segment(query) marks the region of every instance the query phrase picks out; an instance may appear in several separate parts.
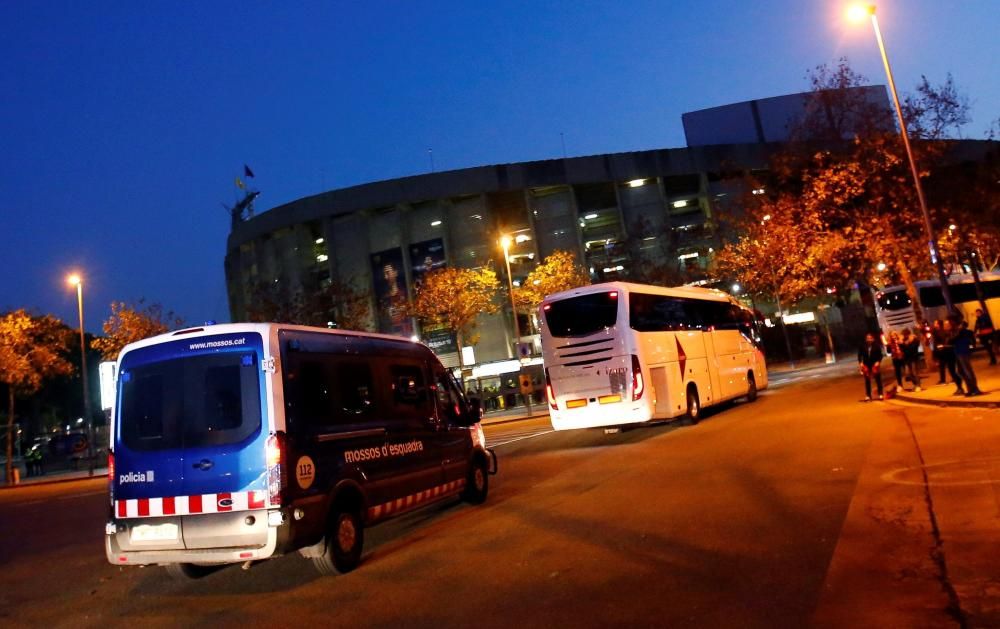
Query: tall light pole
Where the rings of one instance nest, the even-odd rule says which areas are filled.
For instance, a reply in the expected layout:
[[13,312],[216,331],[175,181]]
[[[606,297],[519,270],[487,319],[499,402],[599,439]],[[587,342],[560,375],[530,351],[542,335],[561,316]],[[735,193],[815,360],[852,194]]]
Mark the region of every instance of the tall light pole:
[[943,263],[939,253],[917,167],[915,162],[889,61],[884,43],[876,16],[876,8],[874,4],[856,5],[849,8],[849,17],[855,21],[862,21],[866,16],[870,17],[885,69],[899,124],[902,138],[908,159],[922,215],[932,262],[935,266],[939,276],[940,286],[948,312],[954,312],[951,296]]
[[94,467],[94,448],[93,444],[94,438],[92,415],[90,409],[90,399],[86,358],[86,351],[83,310],[82,285],[82,277],[78,274],[74,273],[67,278],[67,282],[76,288],[78,301],[79,326],[81,351],[81,366],[83,393],[84,416],[86,421],[88,442],[88,474],[93,477]]
[[503,235],[500,240],[504,253],[508,281],[509,289],[509,294],[512,310],[515,334],[515,349],[517,348],[521,337],[516,306],[514,298],[513,282],[511,272],[509,250],[513,241],[509,235]]

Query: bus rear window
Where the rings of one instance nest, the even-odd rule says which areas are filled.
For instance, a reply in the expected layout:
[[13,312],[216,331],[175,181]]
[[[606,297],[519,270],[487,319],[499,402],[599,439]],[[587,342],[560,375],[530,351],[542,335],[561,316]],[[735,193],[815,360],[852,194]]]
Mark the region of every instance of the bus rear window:
[[893,311],[902,310],[911,306],[911,301],[904,289],[899,291],[887,292],[879,293],[878,300],[879,307],[883,310]]
[[121,397],[119,417],[122,438],[127,448],[140,451],[233,444],[244,440],[258,431],[261,424],[261,407],[258,377],[259,367],[254,353],[225,352],[190,356],[133,366],[123,365],[121,376]]
[[618,305],[618,292],[603,292],[573,297],[549,303],[545,313],[545,318],[550,334],[554,337],[576,337],[589,335],[615,325],[617,321]]

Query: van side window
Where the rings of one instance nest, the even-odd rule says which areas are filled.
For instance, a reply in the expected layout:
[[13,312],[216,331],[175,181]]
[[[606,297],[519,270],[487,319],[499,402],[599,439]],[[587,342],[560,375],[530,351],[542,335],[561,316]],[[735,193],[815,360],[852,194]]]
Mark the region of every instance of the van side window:
[[441,371],[436,373],[436,394],[440,418],[450,424],[456,423],[460,420],[464,407],[461,396],[453,379],[448,373]]
[[318,430],[327,430],[339,424],[349,424],[364,421],[373,409],[373,380],[370,368],[366,362],[351,360],[328,354],[299,355],[290,361],[285,376],[285,395],[288,418],[293,424]]
[[351,417],[357,417],[367,414],[372,408],[373,382],[371,370],[367,363],[359,363],[355,364],[344,362],[339,365],[339,372],[337,381],[340,412],[344,414],[347,421],[351,421]]
[[389,364],[391,395],[394,415],[401,419],[418,419],[424,421],[433,416],[432,402],[428,392],[422,367],[418,365]]

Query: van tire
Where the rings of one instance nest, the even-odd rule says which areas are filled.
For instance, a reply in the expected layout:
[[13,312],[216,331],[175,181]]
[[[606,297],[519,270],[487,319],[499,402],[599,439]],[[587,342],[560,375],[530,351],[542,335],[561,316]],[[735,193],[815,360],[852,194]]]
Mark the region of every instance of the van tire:
[[363,547],[364,530],[360,513],[349,508],[335,507],[330,522],[329,528],[327,532],[325,548],[322,555],[312,558],[314,566],[321,575],[330,575],[350,572],[359,565]]
[[748,372],[747,379],[747,384],[748,388],[746,398],[748,402],[755,402],[758,396],[758,391],[753,372]]
[[482,504],[487,498],[489,487],[489,475],[487,465],[483,456],[476,456],[473,460],[468,473],[466,481],[466,485],[461,495],[462,500],[468,503],[475,505]]
[[700,398],[699,398],[696,386],[693,384],[689,384],[687,391],[687,411],[686,415],[691,425],[697,424],[700,420],[701,414]]
[[183,582],[200,579],[207,575],[213,571],[211,566],[204,566],[188,563],[166,564],[166,571],[172,579]]

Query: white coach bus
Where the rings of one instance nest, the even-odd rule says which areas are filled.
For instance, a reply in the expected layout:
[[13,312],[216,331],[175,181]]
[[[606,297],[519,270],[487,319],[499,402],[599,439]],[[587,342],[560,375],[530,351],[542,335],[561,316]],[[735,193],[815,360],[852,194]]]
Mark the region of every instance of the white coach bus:
[[697,422],[702,408],[744,396],[752,402],[760,389],[767,388],[768,378],[757,325],[752,313],[723,291],[690,287],[671,288],[615,282],[582,287],[548,296],[538,308],[551,422],[555,430],[621,425],[686,416]]
[[[905,328],[914,329],[916,321],[912,303],[903,284],[885,288],[875,293],[876,312],[879,326],[884,336],[894,331],[898,332]],[[977,295],[972,275],[954,275],[948,278],[949,290],[954,305],[971,327],[975,321],[975,310],[981,308]],[[915,281],[923,309],[924,322],[930,322],[937,319],[945,319],[948,315],[941,289],[939,279]],[[980,274],[980,281],[987,307],[991,318],[995,323],[1000,321],[1000,272],[985,272]]]

